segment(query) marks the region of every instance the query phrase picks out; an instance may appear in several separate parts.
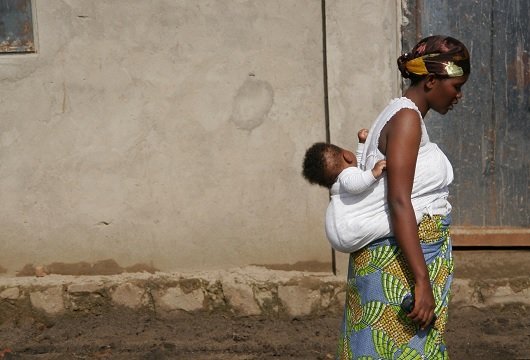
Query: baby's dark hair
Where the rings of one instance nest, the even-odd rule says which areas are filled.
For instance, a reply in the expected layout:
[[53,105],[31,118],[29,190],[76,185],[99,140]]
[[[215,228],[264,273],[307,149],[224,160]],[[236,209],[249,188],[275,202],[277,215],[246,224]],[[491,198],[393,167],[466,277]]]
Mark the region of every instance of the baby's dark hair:
[[303,167],[302,176],[310,183],[319,185],[330,189],[336,179],[337,174],[333,171],[338,165],[338,155],[341,155],[342,150],[339,146],[327,143],[319,142],[314,144],[309,148],[307,149],[303,163]]

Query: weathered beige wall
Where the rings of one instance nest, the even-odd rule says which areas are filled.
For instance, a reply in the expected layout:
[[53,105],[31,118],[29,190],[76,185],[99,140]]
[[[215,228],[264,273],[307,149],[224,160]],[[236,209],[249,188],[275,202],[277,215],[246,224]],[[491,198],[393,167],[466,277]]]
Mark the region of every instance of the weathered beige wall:
[[[400,94],[396,60],[400,51],[400,1],[376,0],[336,0],[327,2],[327,53],[329,88],[330,128],[330,141],[342,147],[353,149],[357,147],[357,131],[362,128],[370,128],[371,124],[390,99]],[[346,273],[348,256],[337,252],[337,273]]]
[[327,11],[327,35],[328,47],[327,52],[330,107],[330,141],[341,146],[353,148],[357,147],[357,131],[363,127],[369,128],[375,118],[393,96],[399,93],[396,61],[399,50],[400,33],[397,23],[399,6],[400,1],[350,0],[330,1]]
[[[225,268],[249,264],[290,264],[307,261],[330,262],[330,250],[324,237],[323,216],[327,200],[326,191],[306,184],[299,174],[304,149],[314,141],[325,140],[321,11],[321,0],[214,0],[98,1],[68,0],[48,2],[36,0],[38,55],[0,56],[0,243],[0,266],[12,274],[27,264],[94,262],[111,258],[124,267],[144,262],[164,271]],[[383,1],[327,1],[332,140],[345,145],[361,123],[367,125],[393,92],[389,58],[396,46],[396,8]]]

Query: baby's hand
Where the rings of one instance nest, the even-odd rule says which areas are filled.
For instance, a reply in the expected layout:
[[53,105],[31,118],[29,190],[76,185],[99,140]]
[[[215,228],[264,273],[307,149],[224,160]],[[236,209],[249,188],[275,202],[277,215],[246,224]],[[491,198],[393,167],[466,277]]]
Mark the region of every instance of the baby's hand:
[[360,143],[365,143],[366,140],[368,135],[368,129],[362,128],[364,129],[359,130],[358,135],[359,144]]
[[372,175],[373,173],[374,178],[376,178],[380,177],[382,173],[386,168],[386,160],[379,160],[374,166],[372,170]]

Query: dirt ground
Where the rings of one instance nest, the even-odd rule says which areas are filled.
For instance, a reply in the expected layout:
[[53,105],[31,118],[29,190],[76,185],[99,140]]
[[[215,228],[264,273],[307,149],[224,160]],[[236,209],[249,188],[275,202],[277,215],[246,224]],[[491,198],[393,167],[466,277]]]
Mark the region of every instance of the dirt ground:
[[[223,360],[288,359],[300,360],[333,359],[338,338],[341,319],[339,315],[285,319],[275,319],[255,317],[234,317],[229,314],[181,314],[171,319],[158,317],[154,314],[128,310],[103,310],[98,313],[71,315],[56,318],[52,321],[26,312],[12,317],[0,324],[0,359],[144,359]],[[530,360],[530,308],[522,305],[511,305],[485,308],[451,306],[446,338],[451,360]],[[530,250],[512,251],[458,251],[454,253],[457,265],[456,272],[459,277],[478,280],[511,278],[530,273]],[[0,303],[0,313],[10,313],[6,303]]]
[[[251,317],[237,318],[227,315],[180,315],[171,319],[162,319],[149,314],[125,310],[119,313],[56,318],[53,322],[29,317],[5,322],[0,328],[0,358],[5,359],[215,359],[223,360],[278,359],[333,359],[340,321],[340,316],[286,319],[268,319]],[[452,308],[447,338],[451,359],[503,359],[530,359],[530,310],[521,305],[512,305],[485,310],[472,307]]]

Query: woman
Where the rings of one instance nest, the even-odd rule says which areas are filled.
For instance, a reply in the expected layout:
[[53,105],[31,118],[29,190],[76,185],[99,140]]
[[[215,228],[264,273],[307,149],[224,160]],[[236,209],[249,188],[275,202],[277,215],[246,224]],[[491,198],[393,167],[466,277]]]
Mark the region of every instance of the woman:
[[[347,297],[340,343],[337,358],[342,359],[448,359],[443,336],[447,319],[447,307],[453,268],[449,231],[451,206],[447,201],[447,187],[453,179],[452,167],[446,157],[436,145],[430,142],[422,119],[430,109],[445,115],[462,97],[461,89],[467,80],[470,72],[469,52],[461,42],[451,37],[431,36],[420,41],[410,52],[399,57],[398,66],[401,74],[412,82],[403,97],[392,100],[379,116],[370,130],[361,162],[361,169],[371,168],[378,160],[387,159],[386,185],[388,206],[393,232],[392,236],[376,240],[350,256]],[[412,297],[414,301],[412,310],[408,312],[400,304]]]

